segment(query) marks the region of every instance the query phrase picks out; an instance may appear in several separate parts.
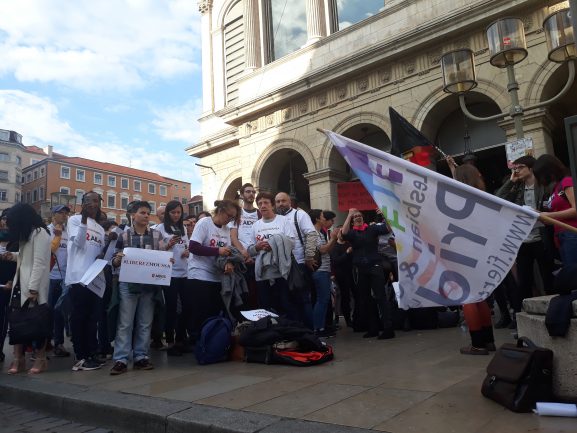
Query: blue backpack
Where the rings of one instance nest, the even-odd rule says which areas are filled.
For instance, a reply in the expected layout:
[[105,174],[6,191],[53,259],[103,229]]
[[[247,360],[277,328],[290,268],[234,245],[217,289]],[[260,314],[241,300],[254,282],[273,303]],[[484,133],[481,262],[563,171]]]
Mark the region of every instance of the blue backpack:
[[196,343],[194,351],[198,364],[203,365],[225,361],[228,359],[231,346],[232,321],[221,315],[207,319],[204,323],[201,330],[200,337]]

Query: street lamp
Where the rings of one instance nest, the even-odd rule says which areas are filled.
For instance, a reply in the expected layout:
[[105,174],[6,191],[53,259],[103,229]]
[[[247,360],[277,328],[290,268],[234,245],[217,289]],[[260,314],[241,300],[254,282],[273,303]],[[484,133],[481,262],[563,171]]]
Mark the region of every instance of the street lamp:
[[469,49],[464,49],[448,52],[442,56],[441,61],[445,92],[459,95],[460,108],[468,118],[477,121],[487,121],[500,119],[508,115],[513,119],[517,138],[521,140],[524,136],[522,118],[524,112],[552,104],[561,98],[571,89],[575,76],[575,66],[574,61],[577,57],[570,11],[567,7],[548,16],[543,23],[549,52],[548,59],[558,63],[568,63],[569,75],[567,82],[561,91],[555,96],[548,100],[525,107],[520,106],[518,95],[519,86],[516,80],[514,65],[525,59],[527,55],[526,43],[523,22],[517,18],[504,18],[496,21],[489,25],[486,31],[490,55],[490,62],[493,66],[507,70],[508,78],[508,84],[507,89],[511,99],[511,108],[509,113],[501,113],[487,117],[479,117],[470,113],[465,103],[465,93],[471,90],[477,86],[474,62],[474,53]]

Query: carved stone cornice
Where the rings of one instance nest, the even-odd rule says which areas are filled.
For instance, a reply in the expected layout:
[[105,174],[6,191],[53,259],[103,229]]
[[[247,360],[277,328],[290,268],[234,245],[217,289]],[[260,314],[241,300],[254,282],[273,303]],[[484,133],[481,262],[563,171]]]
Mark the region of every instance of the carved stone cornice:
[[214,0],[199,0],[198,3],[198,8],[200,13],[204,15],[204,14],[212,9],[213,1]]

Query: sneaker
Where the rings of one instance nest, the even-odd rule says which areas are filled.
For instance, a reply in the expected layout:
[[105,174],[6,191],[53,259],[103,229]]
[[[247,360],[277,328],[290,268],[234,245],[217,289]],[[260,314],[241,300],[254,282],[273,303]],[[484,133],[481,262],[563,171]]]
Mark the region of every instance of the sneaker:
[[106,356],[96,355],[93,357],[92,358],[93,360],[98,363],[102,366],[102,365],[106,364]]
[[54,348],[53,353],[55,357],[68,357],[70,356],[70,352],[68,352],[62,345],[58,345]]
[[377,339],[382,340],[391,339],[395,338],[395,333],[393,329],[388,329],[383,331],[382,331],[377,338]]
[[87,358],[89,359],[84,359],[76,363],[72,368],[73,371],[88,371],[100,369],[103,365],[91,358]]
[[153,364],[146,358],[141,359],[141,360],[134,362],[134,364],[133,368],[136,370],[150,370],[154,369],[154,368]]
[[127,365],[120,361],[116,361],[114,365],[111,369],[110,371],[110,375],[119,375],[127,372]]

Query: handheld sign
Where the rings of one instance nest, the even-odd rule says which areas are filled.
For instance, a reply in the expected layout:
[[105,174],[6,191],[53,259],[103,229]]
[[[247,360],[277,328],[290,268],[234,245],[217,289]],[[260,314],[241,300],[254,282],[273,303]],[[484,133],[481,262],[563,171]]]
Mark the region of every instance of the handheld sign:
[[124,248],[122,262],[119,277],[120,282],[160,285],[165,286],[169,286],[171,281],[172,265],[171,259],[174,253],[170,252],[135,248]]

